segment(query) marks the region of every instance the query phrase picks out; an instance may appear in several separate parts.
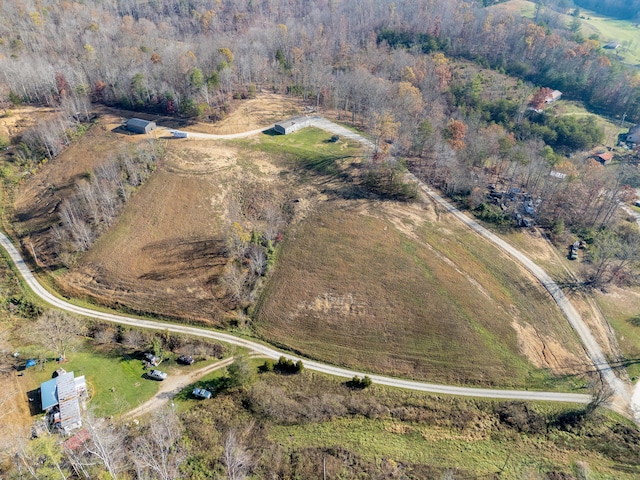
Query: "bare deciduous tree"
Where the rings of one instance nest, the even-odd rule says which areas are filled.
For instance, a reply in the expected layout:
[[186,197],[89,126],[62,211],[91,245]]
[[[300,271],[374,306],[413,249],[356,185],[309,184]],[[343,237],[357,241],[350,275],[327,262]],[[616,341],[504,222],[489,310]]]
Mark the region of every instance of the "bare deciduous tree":
[[248,478],[251,469],[255,463],[255,459],[248,445],[248,439],[253,428],[253,423],[251,423],[242,430],[233,428],[228,431],[224,438],[224,454],[223,459],[227,472],[227,478],[230,480],[242,480]]
[[147,334],[137,329],[133,328],[128,330],[123,334],[122,339],[122,344],[126,347],[137,350],[141,349],[145,349],[150,344],[150,340]]
[[[83,418],[84,429],[88,435],[80,434],[81,444],[78,448],[64,448],[67,457],[76,470],[80,470],[91,479],[91,473],[98,469],[106,471],[110,478],[117,479],[129,466],[126,450],[126,443],[127,432],[123,427],[114,424],[103,418],[97,417],[89,410]],[[96,469],[96,459],[100,463]]]
[[180,441],[182,433],[182,426],[175,412],[171,409],[165,409],[156,413],[151,420],[149,426],[137,436],[133,443],[130,453],[139,479],[149,479],[172,480],[180,477],[180,466],[186,458],[186,450]]
[[86,329],[84,324],[79,318],[62,311],[54,310],[49,310],[38,319],[34,325],[33,332],[34,337],[46,348],[54,351],[59,358],[65,358],[68,351],[73,349],[82,342],[83,336]]

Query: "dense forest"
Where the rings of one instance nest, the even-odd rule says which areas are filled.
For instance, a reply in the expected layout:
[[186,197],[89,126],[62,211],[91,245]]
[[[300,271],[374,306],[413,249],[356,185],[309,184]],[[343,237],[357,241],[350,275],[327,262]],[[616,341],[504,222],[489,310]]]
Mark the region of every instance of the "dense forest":
[[[55,120],[42,121],[17,140],[17,159],[27,168],[44,158],[52,159],[89,119],[90,102],[209,121],[223,119],[239,100],[266,90],[300,97],[309,104],[352,122],[372,135],[377,145],[379,171],[370,184],[386,184],[379,176],[394,175],[403,164],[451,196],[461,197],[484,218],[508,222],[511,214],[485,202],[482,186],[499,183],[526,191],[534,201],[539,224],[556,228],[592,229],[608,225],[620,201],[631,197],[630,187],[640,184],[636,168],[602,169],[598,163],[570,160],[573,153],[595,147],[605,139],[602,130],[588,117],[546,115],[527,108],[536,86],[562,90],[563,98],[579,100],[600,112],[634,121],[640,119],[640,76],[607,54],[597,39],[579,37],[550,9],[538,8],[535,21],[479,2],[426,0],[388,2],[380,0],[329,1],[223,0],[165,0],[23,1],[0,4],[0,104],[8,108],[13,104],[29,103],[62,107]],[[388,162],[387,155],[407,161]]]
[[[426,92],[433,73],[430,65],[414,66],[420,54],[439,50],[448,56],[463,56],[516,76],[564,91],[566,96],[580,98],[594,106],[612,112],[626,111],[629,120],[640,117],[640,89],[636,72],[623,68],[604,54],[596,40],[576,41],[551,11],[539,13],[537,22],[461,0],[389,3],[375,0],[345,2],[318,1],[311,2],[159,0],[156,2],[117,0],[74,2],[38,1],[4,2],[0,21],[0,63],[3,82],[0,99],[56,104],[63,93],[89,96],[93,101],[188,115],[219,114],[225,110],[225,98],[229,94],[241,95],[252,86],[268,87],[315,97],[321,103],[345,106],[357,114],[375,111],[378,106],[363,94],[377,92],[385,86],[380,80],[401,81],[404,66],[429,72],[411,80]],[[410,55],[393,54],[384,50],[402,46]]]

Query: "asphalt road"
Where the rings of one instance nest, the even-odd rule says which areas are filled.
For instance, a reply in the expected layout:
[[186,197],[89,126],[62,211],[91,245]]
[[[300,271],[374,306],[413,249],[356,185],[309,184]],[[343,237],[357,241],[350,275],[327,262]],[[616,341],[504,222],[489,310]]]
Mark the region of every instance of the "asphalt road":
[[8,238],[0,232],[0,244],[8,253],[25,282],[42,300],[55,307],[68,312],[87,317],[120,324],[156,330],[167,330],[172,332],[208,338],[247,348],[252,352],[271,359],[277,359],[282,355],[294,361],[302,360],[306,369],[345,378],[368,375],[374,383],[382,385],[417,391],[473,397],[520,400],[552,401],[556,402],[587,403],[591,400],[591,395],[553,392],[527,391],[461,387],[413,381],[366,373],[325,364],[285,353],[258,342],[217,331],[165,322],[154,321],[100,311],[74,305],[52,294],[39,283],[18,251]]

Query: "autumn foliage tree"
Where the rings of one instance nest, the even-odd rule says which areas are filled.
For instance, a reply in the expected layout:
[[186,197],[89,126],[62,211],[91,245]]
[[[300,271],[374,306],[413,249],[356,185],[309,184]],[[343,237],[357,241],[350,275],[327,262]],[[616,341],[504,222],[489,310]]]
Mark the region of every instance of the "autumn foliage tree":
[[457,151],[462,150],[465,146],[465,138],[467,131],[467,127],[462,121],[456,120],[451,120],[447,126],[443,131],[443,136],[447,142],[448,142],[452,149]]
[[540,110],[545,104],[547,99],[552,94],[553,90],[547,87],[543,87],[536,91],[533,95],[529,103],[530,107],[536,110]]

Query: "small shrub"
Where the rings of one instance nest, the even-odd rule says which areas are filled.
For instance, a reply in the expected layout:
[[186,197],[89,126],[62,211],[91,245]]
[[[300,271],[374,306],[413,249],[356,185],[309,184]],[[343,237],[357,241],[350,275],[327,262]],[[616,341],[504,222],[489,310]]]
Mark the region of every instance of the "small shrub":
[[299,373],[304,369],[303,364],[301,360],[296,361],[298,362],[293,362],[293,360],[288,359],[283,356],[281,356],[278,361],[274,366],[274,371],[283,374],[295,374]]
[[272,372],[274,369],[274,363],[271,359],[267,359],[262,365],[258,367],[258,372],[263,373]]
[[366,375],[362,378],[355,376],[345,384],[352,389],[356,389],[361,390],[370,387],[372,384],[372,380]]

